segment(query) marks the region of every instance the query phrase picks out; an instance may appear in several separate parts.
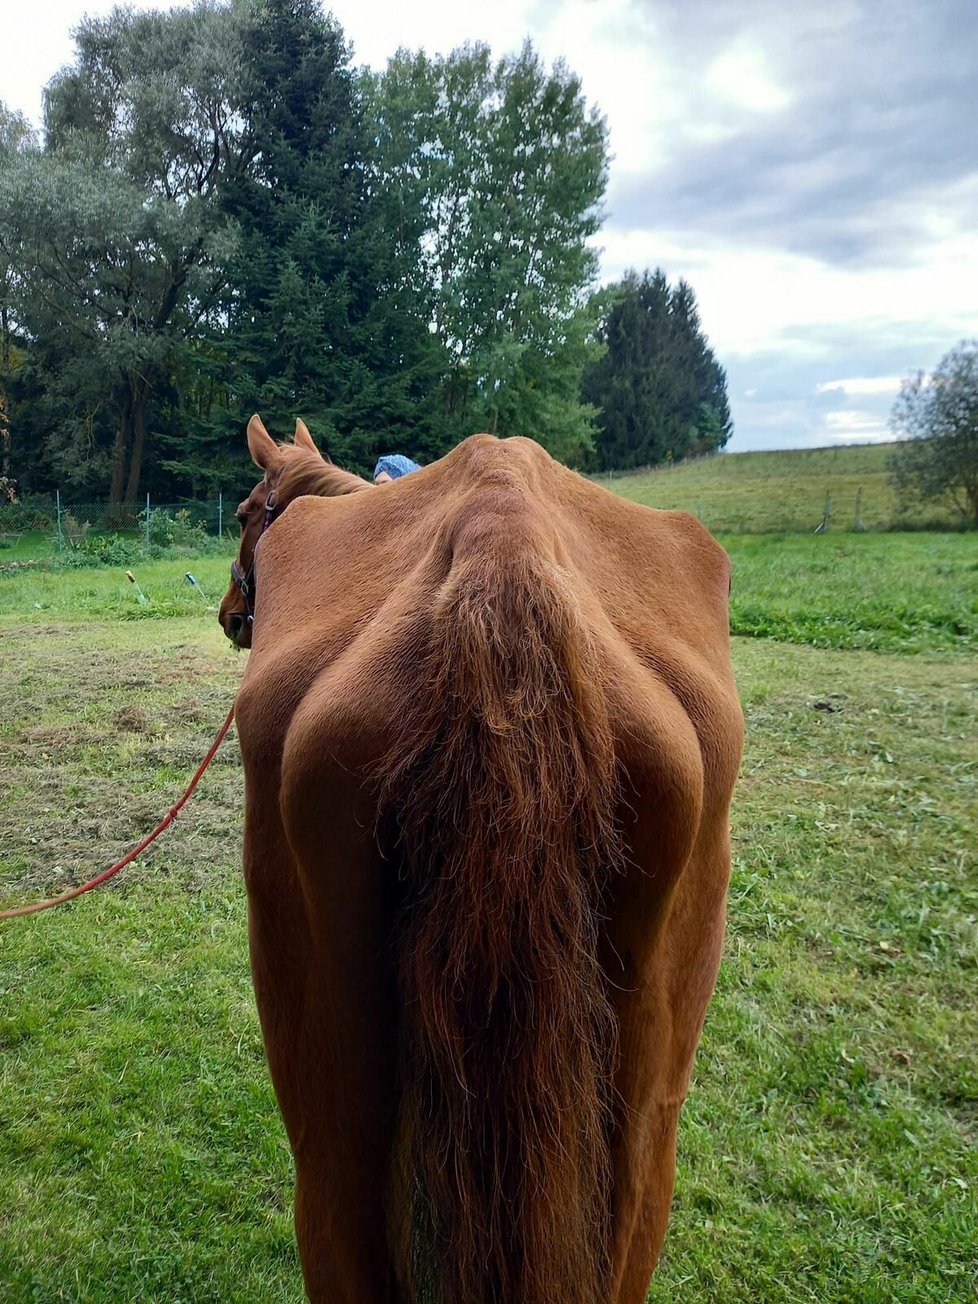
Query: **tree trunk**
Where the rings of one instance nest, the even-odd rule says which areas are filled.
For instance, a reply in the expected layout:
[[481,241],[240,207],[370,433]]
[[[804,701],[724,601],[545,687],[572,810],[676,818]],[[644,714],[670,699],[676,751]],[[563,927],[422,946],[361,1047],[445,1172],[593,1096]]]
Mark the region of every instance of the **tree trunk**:
[[113,448],[109,500],[110,506],[115,507],[121,504],[123,495],[131,436],[131,391],[126,393],[122,401],[116,435]]
[[5,303],[0,308],[0,475],[5,481],[9,479],[11,468],[9,419],[7,405],[6,381],[10,373],[11,358],[9,312]]
[[11,338],[9,314],[9,308],[3,303],[0,307],[0,371],[5,379],[10,374],[11,364]]
[[129,466],[129,473],[125,493],[125,504],[134,504],[138,495],[145,441],[145,417],[152,386],[150,382],[141,376],[135,383],[132,402],[132,420],[133,438]]

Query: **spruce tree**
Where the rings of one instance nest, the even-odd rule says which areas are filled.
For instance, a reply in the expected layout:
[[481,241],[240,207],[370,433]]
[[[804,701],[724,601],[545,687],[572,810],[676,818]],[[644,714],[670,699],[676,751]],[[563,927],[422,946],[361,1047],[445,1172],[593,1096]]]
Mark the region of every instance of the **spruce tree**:
[[628,469],[715,451],[725,444],[732,430],[726,391],[726,378],[703,333],[694,293],[683,279],[672,289],[663,270],[627,273],[623,281],[603,292],[603,314],[598,336],[606,351],[585,371],[583,397],[600,410],[597,420],[596,459],[600,469]]
[[440,383],[439,361],[426,330],[425,305],[409,292],[387,231],[382,198],[372,186],[367,157],[370,145],[357,81],[340,28],[313,0],[260,0],[244,33],[245,66],[251,71],[241,106],[256,159],[253,168],[224,187],[223,206],[239,232],[238,252],[231,268],[226,310],[215,322],[209,348],[214,370],[226,376],[229,401],[203,412],[195,430],[205,461],[213,455],[206,445],[225,441],[227,425],[258,409],[272,428],[290,430],[296,416],[304,417],[334,459],[364,471],[379,450],[395,449],[417,455],[431,454],[431,422],[422,395]]

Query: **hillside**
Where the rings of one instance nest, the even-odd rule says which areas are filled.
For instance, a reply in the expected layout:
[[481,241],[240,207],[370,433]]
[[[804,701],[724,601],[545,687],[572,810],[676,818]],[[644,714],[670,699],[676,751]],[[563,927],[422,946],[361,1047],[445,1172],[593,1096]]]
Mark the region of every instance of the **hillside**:
[[624,497],[654,507],[693,512],[715,533],[813,532],[822,520],[828,493],[831,500],[830,531],[851,531],[856,523],[857,496],[859,492],[859,519],[867,530],[956,528],[959,522],[952,509],[930,504],[903,509],[886,479],[886,459],[893,445],[867,445],[814,449],[722,454],[674,466],[607,478],[602,476],[600,482]]

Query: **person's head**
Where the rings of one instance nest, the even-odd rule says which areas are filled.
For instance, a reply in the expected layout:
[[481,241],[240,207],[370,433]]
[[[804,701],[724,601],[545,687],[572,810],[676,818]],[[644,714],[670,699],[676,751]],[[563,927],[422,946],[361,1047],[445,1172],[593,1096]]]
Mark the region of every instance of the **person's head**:
[[384,483],[420,469],[420,465],[408,457],[398,454],[381,455],[376,464],[373,477],[376,484]]

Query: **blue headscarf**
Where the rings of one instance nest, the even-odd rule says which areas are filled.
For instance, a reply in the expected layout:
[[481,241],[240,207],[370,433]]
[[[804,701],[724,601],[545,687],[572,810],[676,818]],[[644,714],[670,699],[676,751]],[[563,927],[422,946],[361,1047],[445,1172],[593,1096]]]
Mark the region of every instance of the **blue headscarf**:
[[379,473],[386,472],[393,480],[402,476],[421,469],[419,464],[406,456],[398,454],[382,455],[378,460],[373,473],[375,479]]

